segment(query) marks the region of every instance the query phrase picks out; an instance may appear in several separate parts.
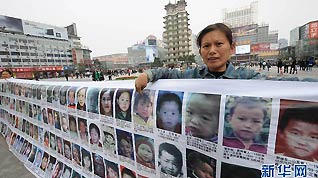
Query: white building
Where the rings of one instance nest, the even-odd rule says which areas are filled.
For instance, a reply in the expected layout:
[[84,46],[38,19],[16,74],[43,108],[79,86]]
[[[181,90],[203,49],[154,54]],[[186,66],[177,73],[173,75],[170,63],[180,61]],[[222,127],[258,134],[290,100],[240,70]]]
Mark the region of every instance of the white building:
[[258,3],[259,2],[255,1],[248,6],[232,9],[223,9],[222,13],[222,17],[223,23],[227,24],[228,25],[232,28],[249,25],[254,24],[258,24]]

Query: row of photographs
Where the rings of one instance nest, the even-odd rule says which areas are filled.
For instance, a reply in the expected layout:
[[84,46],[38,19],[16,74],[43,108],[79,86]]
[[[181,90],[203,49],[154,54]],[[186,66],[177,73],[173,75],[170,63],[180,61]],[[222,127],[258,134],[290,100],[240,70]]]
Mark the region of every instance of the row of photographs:
[[[109,178],[139,178],[154,177],[139,174],[139,172],[132,170],[124,165],[109,160],[102,155],[84,148],[76,144],[67,142],[67,144],[64,143],[64,151],[62,156],[53,153],[40,145],[35,144],[27,138],[30,137],[15,132],[16,128],[6,124],[5,122],[0,122],[1,133],[6,138],[7,142],[11,149],[18,157],[22,161],[36,174],[41,177],[64,178],[82,178],[96,176],[94,177]],[[160,177],[170,177],[205,178],[215,178],[217,161],[214,159],[191,149],[186,149],[186,165],[184,165],[183,156],[180,150],[173,144],[166,142],[161,142],[158,149],[159,153],[157,168],[160,170]],[[235,177],[238,178],[257,178],[261,177],[261,171],[259,170],[223,162],[221,164],[221,178]],[[137,137],[138,143],[137,160],[151,160],[154,155],[152,146],[142,138]],[[154,162],[148,162],[143,166],[155,166]]]
[[[201,93],[188,93],[172,91],[162,91],[146,90],[143,94],[135,93],[132,100],[133,89],[104,89],[81,87],[69,87],[53,86],[49,87],[45,86],[32,85],[32,88],[41,89],[45,88],[44,93],[57,90],[60,94],[64,92],[67,97],[70,94],[76,97],[68,97],[67,104],[69,105],[71,101],[80,101],[82,96],[86,99],[83,105],[88,102],[88,108],[98,106],[103,107],[102,101],[109,99],[106,109],[111,112],[111,119],[114,115],[117,120],[123,120],[127,122],[132,122],[137,125],[143,125],[175,133],[202,139],[217,144],[220,135],[219,131],[221,126],[223,131],[222,145],[227,147],[243,149],[265,154],[268,152],[268,140],[271,129],[276,129],[275,155],[276,154],[313,162],[318,162],[318,116],[317,112],[318,106],[317,102],[312,102],[280,99],[280,106],[272,106],[272,98],[236,96],[226,96],[225,111],[223,119],[224,125],[219,125],[221,105],[221,95]],[[56,107],[56,110],[38,105],[31,102],[27,102],[19,98],[0,96],[4,106],[16,111],[24,113],[29,117],[36,118],[56,129],[68,132],[74,135],[83,135],[80,130],[80,120],[86,120],[75,115],[60,112]],[[278,125],[274,128],[271,128],[272,110],[273,107],[279,107]],[[13,84],[14,88],[23,88],[21,85]],[[111,94],[105,97],[105,93]],[[62,95],[58,95],[60,99]]]

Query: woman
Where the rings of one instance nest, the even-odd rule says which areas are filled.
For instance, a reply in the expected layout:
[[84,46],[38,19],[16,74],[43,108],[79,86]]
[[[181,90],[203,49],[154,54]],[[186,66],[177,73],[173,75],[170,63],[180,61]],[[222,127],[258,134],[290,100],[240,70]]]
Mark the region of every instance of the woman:
[[12,78],[13,74],[13,72],[9,69],[5,69],[1,71],[1,79],[7,79]]
[[116,118],[122,120],[131,122],[131,95],[132,91],[130,90],[118,90],[116,96],[116,101],[115,106]]
[[197,44],[199,48],[199,52],[205,64],[201,69],[196,68],[189,71],[184,72],[174,69],[175,70],[163,69],[158,69],[148,70],[143,73],[139,75],[135,82],[135,86],[138,93],[139,92],[146,87],[148,82],[152,82],[160,79],[164,79],[171,78],[169,79],[184,78],[196,78],[227,79],[258,79],[261,77],[260,73],[245,68],[241,68],[235,69],[233,65],[228,61],[231,55],[235,49],[235,45],[232,36],[232,32],[229,27],[221,23],[215,23],[217,24],[210,25],[203,29],[199,34],[197,40]]
[[114,92],[110,89],[103,89],[100,95],[100,114],[105,115],[111,117],[112,117],[113,110],[112,107],[112,100]]

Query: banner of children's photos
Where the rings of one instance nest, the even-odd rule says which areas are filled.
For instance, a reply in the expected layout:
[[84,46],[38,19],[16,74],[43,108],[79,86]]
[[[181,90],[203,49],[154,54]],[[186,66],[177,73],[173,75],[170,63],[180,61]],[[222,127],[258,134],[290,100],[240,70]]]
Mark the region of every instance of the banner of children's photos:
[[80,82],[51,82],[11,79],[0,81],[0,123],[1,133],[5,137],[10,149],[36,177],[69,178],[100,177],[115,178],[175,177],[196,178],[249,178],[290,176],[295,177],[317,177],[318,167],[318,83],[278,81],[226,80],[161,80],[151,84],[140,94],[134,91],[134,81]]

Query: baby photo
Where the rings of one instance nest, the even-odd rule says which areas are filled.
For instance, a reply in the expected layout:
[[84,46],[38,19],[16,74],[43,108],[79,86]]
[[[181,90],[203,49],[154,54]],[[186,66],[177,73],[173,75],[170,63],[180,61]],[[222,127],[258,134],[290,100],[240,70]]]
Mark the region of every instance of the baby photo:
[[186,135],[200,138],[212,142],[217,143],[218,139],[219,116],[220,108],[220,103],[221,95],[206,94],[198,93],[189,93],[186,106],[185,113],[185,131]]
[[176,133],[181,134],[181,130],[182,120],[181,122],[182,116],[182,108],[183,92],[175,92],[163,91],[159,91],[157,102],[156,115],[157,113],[157,121],[156,119],[157,128],[165,130]]

